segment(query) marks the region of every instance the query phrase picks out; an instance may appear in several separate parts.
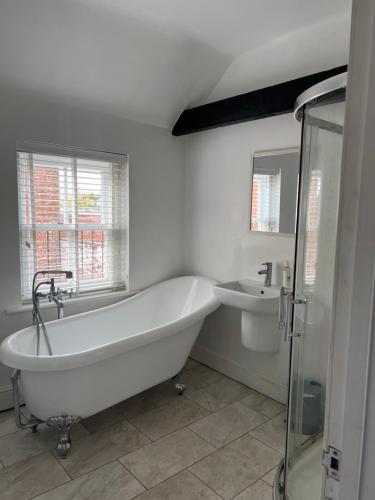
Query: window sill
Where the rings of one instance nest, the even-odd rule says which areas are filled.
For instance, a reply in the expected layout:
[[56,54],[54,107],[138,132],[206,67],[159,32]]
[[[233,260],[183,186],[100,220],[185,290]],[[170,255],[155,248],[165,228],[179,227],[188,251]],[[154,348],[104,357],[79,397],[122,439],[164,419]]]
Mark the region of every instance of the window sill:
[[[69,304],[73,303],[75,304],[88,303],[95,300],[109,298],[107,299],[118,298],[127,298],[136,294],[141,290],[120,290],[122,291],[109,292],[95,293],[89,294],[85,296],[81,296],[70,298],[65,298],[65,306],[69,306]],[[25,304],[5,309],[5,314],[10,315],[25,312],[32,312],[32,303],[29,304]],[[56,305],[54,303],[44,302],[40,302],[40,309],[56,308]]]

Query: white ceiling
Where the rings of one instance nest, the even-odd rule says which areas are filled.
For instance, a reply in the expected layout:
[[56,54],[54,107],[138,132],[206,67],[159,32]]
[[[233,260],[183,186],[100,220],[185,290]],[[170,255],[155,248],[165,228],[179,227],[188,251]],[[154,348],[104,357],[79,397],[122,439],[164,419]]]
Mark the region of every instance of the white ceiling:
[[[350,0],[82,0],[0,0],[0,83],[25,91],[36,92],[48,99],[100,110],[144,122],[169,128],[184,108],[206,100],[227,69],[243,53],[256,50],[292,33],[324,22],[327,30],[331,21],[350,12]],[[253,88],[249,70],[249,89]],[[324,52],[330,52],[324,40]],[[257,73],[262,70],[258,62]],[[316,46],[321,42],[317,36]]]

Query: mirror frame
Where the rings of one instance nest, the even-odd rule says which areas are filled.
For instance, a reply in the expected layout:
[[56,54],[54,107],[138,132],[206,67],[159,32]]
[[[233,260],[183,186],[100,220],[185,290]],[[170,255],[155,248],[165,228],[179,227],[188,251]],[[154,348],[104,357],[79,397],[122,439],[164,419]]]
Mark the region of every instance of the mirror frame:
[[[249,197],[247,211],[248,209],[247,226],[247,232],[251,234],[256,234],[263,235],[274,236],[291,237],[295,239],[296,233],[287,233],[264,231],[257,231],[251,230],[251,218],[252,196],[253,173],[254,167],[254,160],[259,157],[268,156],[275,156],[283,154],[298,153],[300,156],[300,146],[292,146],[290,147],[282,148],[266,150],[256,151],[251,155],[250,180],[249,187],[250,185],[249,193]],[[298,203],[298,199],[297,200],[296,208]],[[296,213],[296,219],[297,217],[297,211]]]

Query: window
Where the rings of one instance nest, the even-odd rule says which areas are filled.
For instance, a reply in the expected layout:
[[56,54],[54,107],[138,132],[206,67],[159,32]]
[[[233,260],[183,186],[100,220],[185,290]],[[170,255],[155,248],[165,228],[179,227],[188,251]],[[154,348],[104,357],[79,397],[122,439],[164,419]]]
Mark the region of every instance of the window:
[[128,171],[126,155],[110,154],[50,145],[27,144],[19,141],[17,147],[20,235],[21,283],[22,300],[28,300],[31,296],[32,277],[36,271],[57,269],[73,271],[74,279],[68,281],[62,278],[58,286],[72,287],[76,295],[90,291],[125,289],[127,284],[128,202]]
[[273,169],[266,173],[263,167],[261,174],[254,169],[252,185],[251,223],[251,230],[270,232],[279,232],[280,214],[280,187],[281,174],[280,169]]

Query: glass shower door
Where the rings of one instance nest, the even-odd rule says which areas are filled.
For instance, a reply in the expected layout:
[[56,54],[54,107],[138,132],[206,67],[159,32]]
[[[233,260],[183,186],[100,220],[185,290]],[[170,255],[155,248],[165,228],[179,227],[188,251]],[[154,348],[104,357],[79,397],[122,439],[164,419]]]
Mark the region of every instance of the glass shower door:
[[293,310],[290,336],[291,340],[291,361],[288,426],[284,484],[286,496],[289,500],[320,500],[322,485],[322,457],[325,410],[325,397],[332,314],[339,198],[344,110],[343,96],[331,95],[329,97],[306,105],[304,111],[298,230],[297,234],[294,291],[292,300]]

